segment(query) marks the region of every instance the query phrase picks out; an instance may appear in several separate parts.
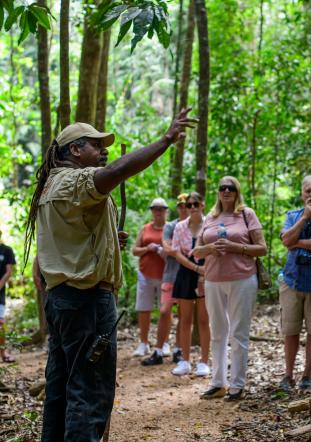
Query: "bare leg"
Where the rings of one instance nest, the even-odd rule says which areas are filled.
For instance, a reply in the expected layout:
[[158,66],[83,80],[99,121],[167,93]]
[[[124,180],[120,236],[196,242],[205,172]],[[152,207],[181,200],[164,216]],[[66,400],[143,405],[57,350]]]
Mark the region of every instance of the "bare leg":
[[178,321],[176,329],[176,341],[175,345],[176,347],[180,347],[180,310],[179,303],[177,307],[178,309]]
[[1,318],[0,321],[0,355],[2,359],[5,355],[5,335],[4,322]]
[[181,316],[180,317],[180,342],[182,350],[183,359],[189,362],[190,355],[191,335],[191,331],[193,312],[193,300],[188,300],[180,299],[180,312]]
[[157,348],[162,348],[164,343],[168,341],[171,323],[171,313],[172,303],[168,302],[162,305],[160,309],[160,316],[158,324],[157,333]]
[[197,300],[197,317],[199,333],[200,337],[201,355],[202,362],[207,364],[208,360],[210,345],[210,336],[209,319],[205,304],[205,298],[203,297]]
[[304,374],[302,375],[310,377],[311,375],[311,335],[309,334],[307,334],[306,347],[306,360]]
[[295,361],[299,346],[299,335],[296,335],[292,336],[285,336],[285,354],[286,372],[286,376],[293,377],[293,373]]
[[138,319],[140,331],[140,339],[142,343],[148,344],[148,337],[150,325],[151,312],[149,311],[140,311],[138,315]]

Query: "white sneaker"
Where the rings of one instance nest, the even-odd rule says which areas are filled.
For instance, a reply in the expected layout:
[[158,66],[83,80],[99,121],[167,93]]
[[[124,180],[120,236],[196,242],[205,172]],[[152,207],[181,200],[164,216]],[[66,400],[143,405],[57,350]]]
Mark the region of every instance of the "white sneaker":
[[197,376],[206,376],[210,374],[210,370],[208,365],[206,363],[202,362],[198,362],[196,365],[196,369],[194,373]]
[[138,357],[142,357],[150,353],[150,348],[149,344],[146,344],[142,342],[140,342],[140,343],[136,349],[133,353],[133,356]]
[[181,376],[191,373],[191,364],[187,361],[183,360],[178,362],[176,367],[172,370],[172,374],[174,375]]
[[162,350],[164,358],[165,357],[167,357],[171,355],[170,345],[166,342],[163,345]]

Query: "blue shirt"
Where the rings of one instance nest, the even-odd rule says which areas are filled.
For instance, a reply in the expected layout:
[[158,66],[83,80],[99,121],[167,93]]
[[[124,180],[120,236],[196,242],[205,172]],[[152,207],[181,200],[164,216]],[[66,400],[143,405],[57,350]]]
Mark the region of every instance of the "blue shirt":
[[[283,271],[285,283],[291,288],[298,291],[302,292],[306,292],[311,294],[311,264],[297,265],[296,261],[298,256],[305,252],[311,255],[311,251],[301,248],[297,248],[288,251],[286,263],[285,267]],[[304,209],[299,209],[297,210],[293,210],[288,212],[286,218],[282,231],[284,233],[296,224],[296,222],[300,219],[304,212]],[[299,239],[311,239],[306,237],[305,227],[308,222],[300,232]]]
[[[176,278],[177,273],[179,268],[179,264],[173,256],[167,256],[166,259],[166,264],[164,270],[162,279],[162,283],[174,283]],[[180,220],[178,219],[173,220],[175,221],[167,222],[165,225],[163,231],[163,239],[167,241],[172,240],[174,231],[177,224]]]

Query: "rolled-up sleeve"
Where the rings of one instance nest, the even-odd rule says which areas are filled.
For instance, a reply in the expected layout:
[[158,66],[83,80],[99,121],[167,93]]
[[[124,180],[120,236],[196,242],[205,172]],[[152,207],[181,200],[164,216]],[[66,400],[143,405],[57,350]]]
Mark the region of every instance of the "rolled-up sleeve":
[[94,182],[94,178],[95,172],[99,169],[96,167],[86,167],[85,169],[81,169],[75,170],[71,177],[68,177],[72,185],[72,204],[83,207],[89,207],[97,204],[103,201],[108,198],[108,193],[104,194],[99,192],[96,188]]

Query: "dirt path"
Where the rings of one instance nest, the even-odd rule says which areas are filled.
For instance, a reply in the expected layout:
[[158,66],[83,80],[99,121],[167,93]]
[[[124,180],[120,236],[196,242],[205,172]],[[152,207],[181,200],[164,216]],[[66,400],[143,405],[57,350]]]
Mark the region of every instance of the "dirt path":
[[[139,359],[130,357],[137,341],[134,330],[123,330],[119,334],[118,385],[110,432],[110,442],[165,441],[169,442],[212,441],[284,441],[286,431],[310,423],[310,419],[305,412],[291,418],[287,410],[287,402],[300,397],[297,390],[290,398],[275,394],[275,387],[283,374],[283,346],[277,335],[278,325],[277,308],[270,307],[258,310],[253,322],[251,334],[257,336],[270,336],[272,341],[251,341],[249,375],[246,399],[237,403],[226,403],[222,400],[206,401],[199,399],[199,395],[207,388],[209,379],[199,378],[192,375],[181,377],[174,377],[170,372],[173,367],[170,358],[166,358],[163,366],[149,367],[142,367]],[[2,376],[5,383],[13,386],[12,392],[0,392],[0,442],[37,442],[41,423],[42,401],[29,397],[28,388],[33,382],[43,377],[46,357],[46,350],[34,349],[18,355],[18,364],[6,370]],[[297,366],[297,373],[302,367],[303,355],[300,354]],[[198,359],[198,351],[193,349],[192,356],[193,360]],[[309,440],[307,435],[296,439],[303,441]],[[4,365],[0,363],[0,373]],[[6,412],[7,418],[1,418]]]

